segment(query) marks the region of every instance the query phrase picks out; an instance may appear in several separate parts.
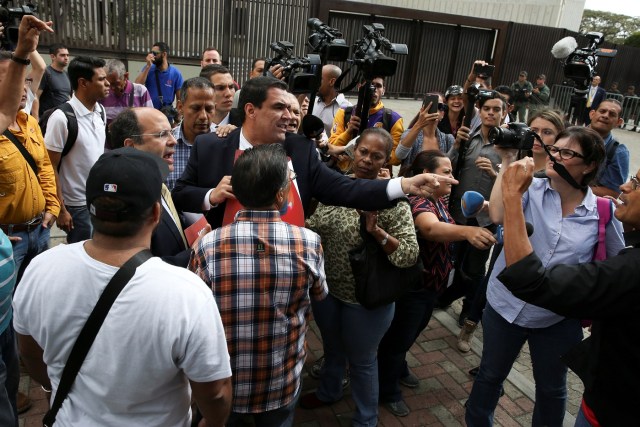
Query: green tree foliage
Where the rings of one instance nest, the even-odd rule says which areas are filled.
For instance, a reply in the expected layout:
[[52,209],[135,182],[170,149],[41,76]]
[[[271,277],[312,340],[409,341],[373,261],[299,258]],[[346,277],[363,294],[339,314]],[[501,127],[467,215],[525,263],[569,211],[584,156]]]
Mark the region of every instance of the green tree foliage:
[[628,37],[625,40],[624,44],[628,46],[636,47],[640,48],[640,31],[639,31],[632,34]]
[[620,44],[624,43],[625,39],[634,33],[640,31],[640,17],[635,17],[607,12],[588,9],[584,11],[579,32],[584,33],[595,31],[603,33],[605,41]]

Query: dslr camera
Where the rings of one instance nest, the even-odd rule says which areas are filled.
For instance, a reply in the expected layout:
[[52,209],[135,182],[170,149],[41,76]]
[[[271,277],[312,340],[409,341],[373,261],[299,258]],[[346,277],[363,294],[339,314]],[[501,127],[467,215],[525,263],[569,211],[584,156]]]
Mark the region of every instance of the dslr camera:
[[18,40],[18,30],[20,22],[25,15],[34,15],[37,10],[37,5],[30,3],[17,7],[11,7],[7,6],[11,3],[7,0],[0,1],[0,22],[4,28],[4,33],[0,41],[1,47],[5,50],[14,50]]
[[513,122],[508,124],[508,128],[495,127],[490,130],[488,136],[488,140],[492,143],[501,148],[524,150],[531,150],[535,139],[540,140],[539,136],[526,125],[522,123],[517,123]]
[[289,91],[295,94],[306,93],[310,93],[316,90],[319,84],[321,73],[321,59],[319,55],[315,54],[310,54],[305,57],[294,57],[293,54],[294,45],[287,41],[279,41],[271,43],[270,48],[278,54],[273,58],[266,59],[265,68],[265,75],[270,75],[269,69],[275,65],[282,65],[286,83],[289,85]]

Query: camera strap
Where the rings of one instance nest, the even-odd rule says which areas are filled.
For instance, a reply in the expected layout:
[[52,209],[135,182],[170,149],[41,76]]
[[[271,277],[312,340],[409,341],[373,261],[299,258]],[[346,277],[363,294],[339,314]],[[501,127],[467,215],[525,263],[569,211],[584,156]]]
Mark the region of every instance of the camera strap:
[[[339,93],[345,93],[351,90],[356,87],[362,74],[360,70],[358,70],[351,82],[344,88],[338,90]],[[350,73],[354,66],[352,66],[341,74],[336,81],[334,85],[336,88],[340,88],[342,82],[346,76]]]
[[155,78],[158,94],[158,98],[161,107],[164,106],[163,97],[161,89],[161,86],[159,78],[159,71],[156,65],[154,76],[155,74]]
[[549,152],[546,146],[544,144],[543,147],[549,158],[553,164],[553,169],[568,183],[573,187],[579,190],[586,190],[587,186],[578,184],[563,165],[556,160]]

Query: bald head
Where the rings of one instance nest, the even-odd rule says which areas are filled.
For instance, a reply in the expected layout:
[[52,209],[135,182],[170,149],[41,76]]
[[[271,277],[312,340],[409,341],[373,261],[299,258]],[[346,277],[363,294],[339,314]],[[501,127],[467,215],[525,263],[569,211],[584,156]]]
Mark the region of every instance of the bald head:
[[319,95],[326,101],[329,101],[337,96],[338,92],[335,88],[335,83],[338,78],[342,73],[341,69],[337,66],[332,64],[328,64],[322,67],[322,74],[320,86],[318,90]]

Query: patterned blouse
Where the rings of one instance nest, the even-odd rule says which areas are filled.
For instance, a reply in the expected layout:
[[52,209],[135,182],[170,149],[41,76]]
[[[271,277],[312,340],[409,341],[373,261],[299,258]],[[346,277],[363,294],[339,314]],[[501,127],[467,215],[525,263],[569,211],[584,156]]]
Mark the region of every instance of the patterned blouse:
[[[424,285],[425,289],[431,289],[437,292],[441,292],[446,286],[449,274],[453,266],[453,242],[439,242],[431,241],[419,236],[418,241],[420,249],[420,255],[424,265]],[[447,204],[443,198],[434,201],[417,196],[411,196],[409,200],[411,207],[414,220],[422,213],[428,212],[435,214],[439,221],[454,224],[456,224],[448,211]]]
[[[355,209],[320,204],[314,214],[307,221],[307,227],[315,231],[321,236],[325,259],[325,271],[330,294],[343,301],[351,303],[357,303],[355,296],[355,283],[349,260],[348,251],[362,244],[362,239],[360,235],[360,216]],[[379,211],[378,224],[384,230],[399,241],[399,246],[389,257],[390,262],[399,267],[410,267],[416,263],[419,251],[417,239],[409,205],[406,200],[401,200],[395,207]]]

